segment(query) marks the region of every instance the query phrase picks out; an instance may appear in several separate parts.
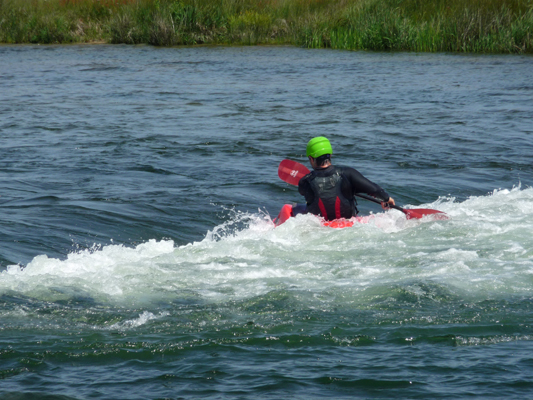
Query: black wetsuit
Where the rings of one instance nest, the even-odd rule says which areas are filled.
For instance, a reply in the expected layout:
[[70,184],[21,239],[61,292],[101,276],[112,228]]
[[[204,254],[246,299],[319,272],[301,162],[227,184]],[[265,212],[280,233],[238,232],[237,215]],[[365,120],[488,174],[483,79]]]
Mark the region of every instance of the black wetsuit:
[[372,196],[381,201],[385,202],[389,200],[389,195],[381,187],[365,178],[363,175],[353,168],[348,167],[334,166],[332,165],[326,168],[315,170],[302,178],[299,182],[299,193],[305,197],[307,205],[307,211],[313,214],[322,216],[327,220],[332,220],[342,218],[351,218],[357,214],[354,196],[355,193],[364,193]]

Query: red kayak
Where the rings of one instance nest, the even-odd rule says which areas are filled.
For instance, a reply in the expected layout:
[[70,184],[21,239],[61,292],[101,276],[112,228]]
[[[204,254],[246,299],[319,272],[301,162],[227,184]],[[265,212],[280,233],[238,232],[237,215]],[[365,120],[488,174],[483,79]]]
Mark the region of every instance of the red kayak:
[[[374,217],[373,215],[371,216],[367,216],[355,217],[348,219],[339,219],[328,221],[322,220],[322,225],[333,228],[343,228],[352,227],[356,223],[368,223],[369,220]],[[289,204],[285,204],[278,215],[274,220],[274,223],[276,227],[286,222],[289,218],[294,217],[293,210],[293,206]]]

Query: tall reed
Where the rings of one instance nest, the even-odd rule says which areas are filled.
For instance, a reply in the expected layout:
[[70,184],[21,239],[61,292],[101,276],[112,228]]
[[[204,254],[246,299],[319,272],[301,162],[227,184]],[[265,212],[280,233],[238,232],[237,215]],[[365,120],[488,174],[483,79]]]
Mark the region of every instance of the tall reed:
[[434,52],[446,51],[459,52],[533,53],[533,0],[0,0],[0,43],[59,43],[96,42],[137,44],[144,43],[161,46],[205,44],[290,44],[307,47],[361,50],[396,50]]
[[[465,52],[532,53],[533,14],[532,3],[515,0],[505,1],[483,0],[457,1],[458,0],[424,2],[419,0],[393,1],[361,1],[345,12],[340,23],[336,26],[330,26],[323,34],[321,46],[348,49],[405,50],[431,52],[442,51]],[[387,7],[383,7],[383,3],[387,3]]]

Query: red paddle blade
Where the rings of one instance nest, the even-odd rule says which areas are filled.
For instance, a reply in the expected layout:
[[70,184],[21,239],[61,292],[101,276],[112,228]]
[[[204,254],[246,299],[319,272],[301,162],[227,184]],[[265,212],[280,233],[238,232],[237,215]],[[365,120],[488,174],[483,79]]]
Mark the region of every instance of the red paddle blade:
[[297,186],[301,178],[308,174],[310,171],[303,165],[297,162],[290,160],[284,159],[280,164],[278,170],[278,176],[284,181],[290,184]]
[[432,209],[404,209],[402,210],[406,215],[406,219],[419,219],[424,217],[425,216],[429,215],[433,215],[432,219],[439,220],[446,220],[450,218],[444,213],[440,211]]

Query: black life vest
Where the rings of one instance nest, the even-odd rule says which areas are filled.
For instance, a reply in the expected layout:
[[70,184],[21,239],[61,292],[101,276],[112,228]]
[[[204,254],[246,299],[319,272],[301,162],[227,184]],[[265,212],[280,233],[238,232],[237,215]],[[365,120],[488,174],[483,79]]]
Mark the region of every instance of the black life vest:
[[320,215],[327,220],[332,220],[342,218],[351,218],[357,214],[354,200],[349,200],[342,194],[341,187],[343,178],[338,169],[332,175],[324,177],[318,176],[314,170],[309,180],[309,183],[314,194],[314,199],[312,203],[308,205],[308,211],[316,215]]

